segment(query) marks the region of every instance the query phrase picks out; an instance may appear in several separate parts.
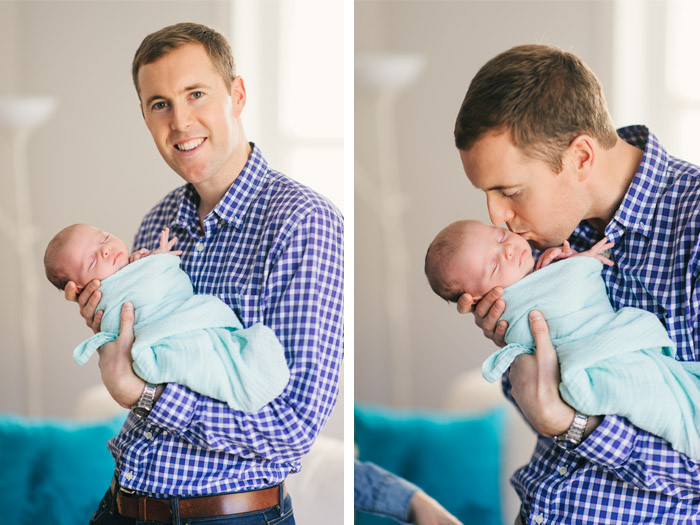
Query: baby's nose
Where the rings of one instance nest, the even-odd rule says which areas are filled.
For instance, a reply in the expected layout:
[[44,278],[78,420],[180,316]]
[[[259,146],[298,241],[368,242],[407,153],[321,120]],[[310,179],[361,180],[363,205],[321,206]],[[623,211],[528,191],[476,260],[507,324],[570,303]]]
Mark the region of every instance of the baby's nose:
[[101,248],[101,253],[103,257],[105,257],[109,256],[110,250],[110,249],[108,245],[106,245]]
[[513,257],[514,249],[512,245],[511,244],[509,244],[504,247],[505,252],[505,256],[507,260],[509,260]]

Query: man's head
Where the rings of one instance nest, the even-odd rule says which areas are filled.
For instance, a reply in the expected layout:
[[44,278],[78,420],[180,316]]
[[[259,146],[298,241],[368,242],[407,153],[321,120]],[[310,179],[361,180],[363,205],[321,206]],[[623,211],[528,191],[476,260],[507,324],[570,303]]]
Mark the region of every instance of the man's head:
[[45,252],[44,261],[46,276],[58,289],[63,291],[69,280],[77,284],[78,293],[93,279],[102,280],[117,272],[129,263],[129,253],[128,248],[124,242],[108,233],[99,230],[87,224],[75,224],[60,231],[49,243]]
[[510,286],[532,272],[534,264],[531,248],[523,238],[505,229],[492,226],[477,221],[463,220],[452,223],[439,233],[428,248],[425,260],[425,272],[432,289],[436,294],[450,302],[456,302],[463,293],[470,293],[475,303],[492,289],[499,286],[504,287]]
[[544,161],[556,174],[561,170],[561,159],[573,139],[583,134],[593,137],[606,149],[616,144],[617,136],[603,93],[602,85],[594,74],[579,57],[554,47],[543,45],[521,45],[499,54],[484,65],[472,80],[457,117],[454,133],[456,146],[460,150],[468,150],[488,132],[511,130],[514,145],[532,158]]
[[222,35],[206,27],[195,24],[177,24],[163,29],[145,38],[134,59],[133,71],[135,84],[139,93],[144,120],[162,157],[171,168],[186,181],[193,184],[201,196],[203,192],[220,195],[235,179],[248,158],[249,146],[239,118],[247,100],[243,79],[236,77],[230,47]]
[[151,63],[186,43],[199,43],[204,47],[212,63],[227,86],[231,84],[236,76],[236,70],[235,63],[231,48],[225,37],[216,31],[204,25],[193,23],[179,23],[164,28],[148,35],[142,42],[135,54],[132,64],[132,75],[137,94],[141,97],[138,74],[141,66]]
[[534,245],[541,249],[560,244],[570,236],[577,224],[589,214],[592,206],[589,183],[597,153],[614,148],[618,139],[607,108],[600,82],[590,70],[578,57],[551,46],[526,45],[513,48],[497,56],[484,65],[472,81],[459,112],[455,127],[455,139],[466,174],[474,186],[486,193],[490,216],[494,224],[506,223],[512,231],[522,234]]

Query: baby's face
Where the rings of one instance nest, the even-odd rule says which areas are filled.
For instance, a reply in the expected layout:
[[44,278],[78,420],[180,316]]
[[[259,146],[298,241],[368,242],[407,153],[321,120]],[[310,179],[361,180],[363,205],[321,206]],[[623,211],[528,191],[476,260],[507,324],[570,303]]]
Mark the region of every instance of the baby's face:
[[505,229],[496,227],[474,221],[466,226],[465,237],[459,257],[464,273],[465,289],[476,298],[482,297],[495,287],[506,287],[513,284],[532,272],[535,263],[530,246],[524,238]]
[[129,263],[129,251],[125,243],[119,239],[107,233],[88,225],[80,224],[73,229],[60,254],[59,264],[70,280],[76,283],[80,290],[94,279],[102,280],[118,271]]

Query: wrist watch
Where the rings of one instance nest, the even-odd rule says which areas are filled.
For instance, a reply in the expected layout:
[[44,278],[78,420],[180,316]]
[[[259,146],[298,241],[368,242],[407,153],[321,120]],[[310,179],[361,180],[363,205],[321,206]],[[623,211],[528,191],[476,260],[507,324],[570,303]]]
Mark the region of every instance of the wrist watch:
[[143,419],[147,418],[154,405],[154,400],[156,389],[156,385],[148,382],[146,382],[144,389],[136,404],[131,408],[134,414]]
[[584,433],[588,420],[588,416],[580,413],[576,411],[573,421],[567,430],[562,434],[554,436],[554,442],[560,447],[568,450],[577,447],[583,440]]

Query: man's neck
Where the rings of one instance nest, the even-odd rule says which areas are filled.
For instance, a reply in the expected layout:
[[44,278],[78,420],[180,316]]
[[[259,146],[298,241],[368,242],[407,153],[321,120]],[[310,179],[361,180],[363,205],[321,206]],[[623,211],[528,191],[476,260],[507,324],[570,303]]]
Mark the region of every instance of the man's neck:
[[591,181],[593,185],[593,199],[594,207],[588,220],[598,232],[604,233],[605,228],[615,215],[625,196],[636,174],[643,157],[644,152],[638,148],[629,144],[620,138],[611,150],[599,150],[599,156],[597,170],[598,176]]
[[193,185],[199,197],[198,214],[200,221],[200,225],[204,232],[204,218],[217,206],[231,186],[236,180],[245,166],[252,151],[250,145],[246,140],[245,145],[240,152],[236,152],[231,159],[222,170],[222,173],[203,183]]

